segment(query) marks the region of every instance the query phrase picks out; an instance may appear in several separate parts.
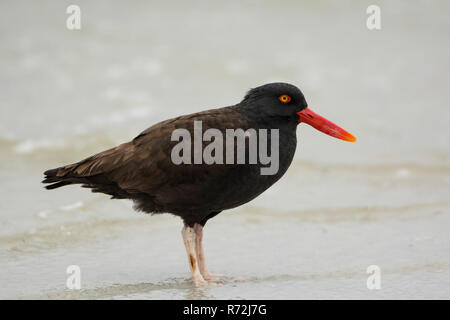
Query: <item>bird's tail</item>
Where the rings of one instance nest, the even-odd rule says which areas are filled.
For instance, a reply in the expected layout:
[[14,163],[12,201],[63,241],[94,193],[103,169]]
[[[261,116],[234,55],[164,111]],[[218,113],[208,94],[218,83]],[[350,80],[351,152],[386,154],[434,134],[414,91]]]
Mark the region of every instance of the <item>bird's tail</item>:
[[45,177],[41,183],[48,184],[45,188],[49,190],[72,184],[80,184],[84,187],[89,188],[94,192],[100,192],[105,193],[117,198],[122,198],[127,196],[126,192],[120,189],[111,176],[112,173],[126,163],[133,153],[133,144],[126,143],[119,146],[102,152],[75,163],[53,169],[48,170],[44,172]]
[[44,172],[45,177],[42,183],[46,184],[50,184],[44,187],[48,190],[50,190],[55,189],[63,186],[68,185],[75,183],[81,183],[76,181],[76,179],[70,178],[65,175],[61,176],[62,175],[58,175],[58,172],[63,171],[67,171],[67,167],[70,167],[68,166],[64,166],[66,167],[61,167],[53,169],[50,169]]

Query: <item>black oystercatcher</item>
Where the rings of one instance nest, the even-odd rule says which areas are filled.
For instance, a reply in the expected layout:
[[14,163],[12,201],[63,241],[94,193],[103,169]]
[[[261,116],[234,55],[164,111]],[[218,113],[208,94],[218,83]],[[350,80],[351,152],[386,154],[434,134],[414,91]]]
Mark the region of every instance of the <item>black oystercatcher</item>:
[[[292,161],[297,143],[296,128],[299,123],[304,122],[329,135],[344,140],[354,142],[357,138],[310,110],[301,91],[295,86],[285,83],[271,83],[250,90],[241,102],[233,106],[205,111],[179,117],[161,122],[148,128],[131,141],[97,154],[76,163],[45,171],[44,183],[52,183],[45,188],[52,189],[71,184],[79,184],[94,191],[111,195],[113,199],[130,199],[134,201],[136,209],[148,213],[171,213],[183,219],[184,225],[182,232],[193,280],[196,285],[206,284],[216,277],[207,270],[202,243],[202,230],[207,221],[224,210],[234,208],[252,200],[276,182],[285,173]],[[194,146],[196,137],[192,139],[192,149],[174,152],[175,148],[180,142],[173,137],[174,132],[190,134],[191,138],[199,134],[193,127],[200,125],[202,130],[214,129],[208,140],[200,131],[200,145]],[[206,152],[206,147],[222,137],[226,137],[230,129],[236,129],[235,134],[230,141],[244,137],[244,150],[239,149],[239,143],[226,151],[226,143],[217,145],[214,151],[209,150],[213,160],[202,159],[202,152]],[[261,159],[263,149],[270,150],[275,170],[264,174],[262,169],[269,166],[267,158]],[[258,137],[258,155],[252,155],[248,142],[255,133]],[[226,158],[227,151],[234,153],[226,160],[221,161],[220,152]],[[240,151],[245,153],[244,159],[237,160]],[[188,161],[179,162],[180,158]],[[267,141],[267,145],[260,144]]]

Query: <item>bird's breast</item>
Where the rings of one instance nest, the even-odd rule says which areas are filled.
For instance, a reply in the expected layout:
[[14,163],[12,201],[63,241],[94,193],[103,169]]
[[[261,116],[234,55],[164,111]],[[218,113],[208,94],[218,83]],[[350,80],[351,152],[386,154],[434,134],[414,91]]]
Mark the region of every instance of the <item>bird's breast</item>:
[[[295,153],[296,147],[296,137],[295,132],[287,132],[279,130],[279,136],[271,134],[268,139],[267,144],[267,154],[259,154],[258,163],[254,164],[246,163],[244,164],[224,165],[223,170],[223,174],[213,177],[205,185],[202,191],[204,198],[212,204],[215,210],[224,210],[239,206],[253,199],[265,191],[277,181],[285,174],[291,163]],[[271,148],[275,143],[276,149]],[[245,151],[250,151],[247,147]],[[277,138],[278,142],[273,141]],[[260,149],[257,153],[261,153]]]

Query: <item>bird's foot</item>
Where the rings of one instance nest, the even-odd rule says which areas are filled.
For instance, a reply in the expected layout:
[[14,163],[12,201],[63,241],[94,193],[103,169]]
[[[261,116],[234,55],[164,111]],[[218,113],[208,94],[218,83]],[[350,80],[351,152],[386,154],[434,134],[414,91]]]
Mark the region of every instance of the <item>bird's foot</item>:
[[193,277],[194,286],[199,287],[207,285],[215,285],[222,286],[223,284],[219,282],[215,281],[211,278],[205,278],[202,276],[195,276],[197,277]]
[[215,281],[202,279],[203,280],[195,279],[194,280],[194,284],[196,287],[200,287],[208,285],[213,285],[222,286],[223,284],[219,282]]
[[208,272],[208,273],[203,274],[204,279],[209,280],[215,280],[226,279],[229,278],[224,275],[216,274],[212,274]]

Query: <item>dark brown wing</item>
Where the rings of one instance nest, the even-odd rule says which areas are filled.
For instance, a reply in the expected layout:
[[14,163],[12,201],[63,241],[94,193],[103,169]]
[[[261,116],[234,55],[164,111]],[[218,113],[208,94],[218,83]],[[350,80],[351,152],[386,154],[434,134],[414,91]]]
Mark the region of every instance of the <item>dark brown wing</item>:
[[138,199],[145,197],[148,207],[141,206],[142,210],[149,212],[154,211],[169,211],[168,204],[176,202],[181,209],[194,198],[209,181],[224,174],[224,165],[175,165],[171,159],[172,148],[179,142],[171,141],[172,132],[176,129],[187,129],[193,138],[194,120],[202,120],[203,132],[209,128],[238,128],[247,129],[250,125],[236,110],[229,108],[215,109],[179,117],[161,122],[147,129],[131,141],[93,156],[74,164],[46,171],[46,178],[43,183],[55,183],[47,187],[48,189],[74,183],[80,183],[96,192],[102,192],[111,195],[116,198],[131,198]]

